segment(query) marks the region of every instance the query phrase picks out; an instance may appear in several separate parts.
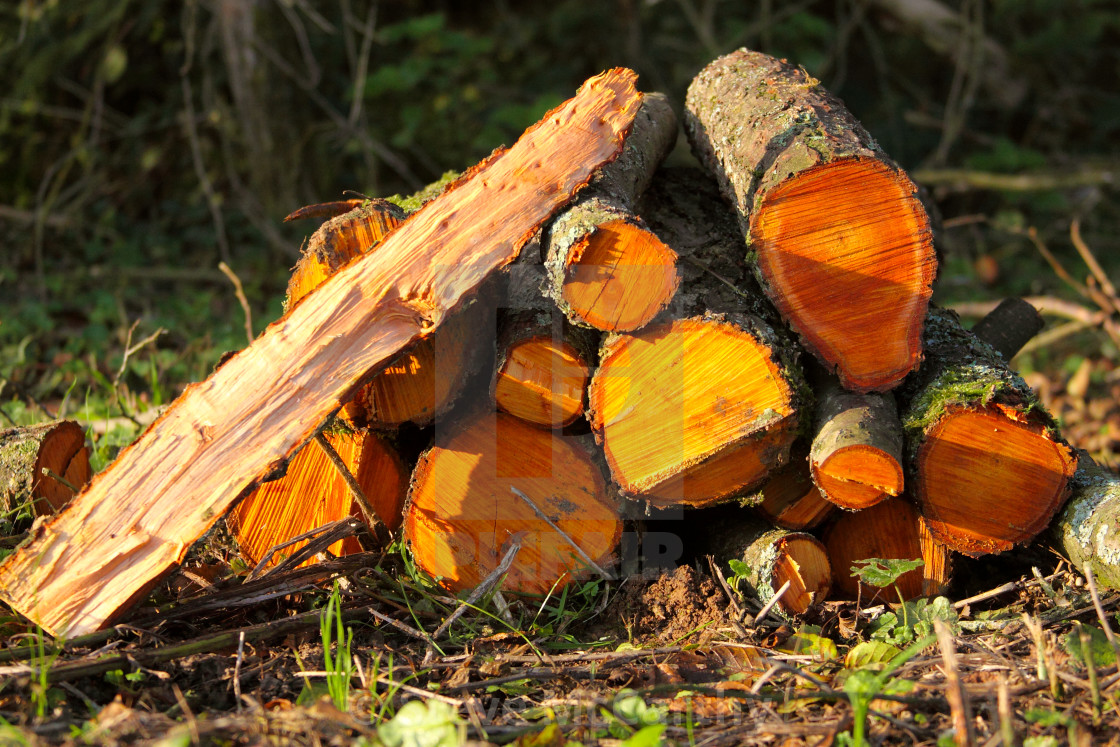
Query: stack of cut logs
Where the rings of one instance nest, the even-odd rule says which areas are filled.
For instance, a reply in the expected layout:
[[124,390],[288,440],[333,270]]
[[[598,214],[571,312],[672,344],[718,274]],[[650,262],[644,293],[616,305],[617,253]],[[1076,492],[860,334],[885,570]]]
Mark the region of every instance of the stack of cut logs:
[[[537,594],[610,565],[623,529],[617,494],[658,509],[738,501],[758,509],[713,535],[712,550],[744,557],[764,600],[790,581],[778,606],[796,613],[828,595],[855,595],[850,565],[865,558],[922,558],[926,563],[896,584],[904,598],[936,592],[948,581],[951,550],[973,555],[1006,550],[1044,530],[1065,500],[1077,461],[1043,410],[997,351],[963,330],[951,314],[927,309],[938,264],[927,217],[913,184],[836,99],[798,68],[757,53],[739,52],[714,62],[696,78],[688,94],[685,126],[695,153],[718,183],[697,169],[657,169],[677,139],[677,119],[665,96],[647,93],[623,152],[521,252],[498,288],[489,288],[453,314],[434,336],[405,352],[344,406],[332,440],[390,530],[402,525],[417,564],[452,589],[472,589],[494,570],[514,542],[520,547],[503,587]],[[265,484],[235,508],[230,520],[243,549],[254,561],[282,540],[358,510],[321,448],[309,446],[295,457],[285,478]],[[325,223],[313,236],[289,287],[289,307],[353,257],[370,250],[408,215],[394,203],[373,199]],[[383,435],[405,422],[435,426],[434,445],[419,458],[410,478]],[[1005,314],[990,320],[994,334],[1037,327],[1032,309],[1022,319]],[[703,521],[703,511],[689,511],[682,520]]]
[[[924,565],[900,578],[888,598],[935,594],[949,582],[950,556],[1003,552],[1042,533],[1074,491],[1065,547],[1079,562],[1094,555],[1087,533],[1120,496],[1114,480],[1098,474],[1062,439],[1053,420],[1006,362],[1040,325],[1036,311],[1008,303],[972,331],[929,303],[938,265],[930,225],[915,186],[839,102],[800,68],[744,49],[708,65],[689,88],[683,126],[704,169],[658,167],[677,141],[678,122],[665,96],[645,93],[617,157],[595,170],[588,184],[533,232],[516,260],[447,310],[437,328],[364,377],[347,372],[354,385],[327,427],[235,506],[227,519],[246,557],[258,563],[276,546],[338,518],[362,516],[379,539],[401,530],[417,565],[452,591],[474,589],[511,555],[503,590],[539,594],[618,568],[623,518],[684,507],[681,522],[718,522],[703,550],[743,560],[756,595],[789,615],[825,598],[860,594],[849,567],[867,558],[922,558]],[[435,209],[442,197],[433,193],[421,208],[380,200],[345,203],[314,233],[290,282],[286,320],[327,295],[315,291]],[[429,441],[412,466],[399,454],[402,442]],[[449,186],[447,195],[486,175],[491,159]],[[718,502],[744,505],[735,517],[705,515]],[[329,548],[336,555],[361,548],[351,537]],[[517,178],[531,181],[540,162],[529,158]],[[453,211],[429,232],[432,243],[458,214]],[[407,303],[437,305],[441,299],[416,298]]]

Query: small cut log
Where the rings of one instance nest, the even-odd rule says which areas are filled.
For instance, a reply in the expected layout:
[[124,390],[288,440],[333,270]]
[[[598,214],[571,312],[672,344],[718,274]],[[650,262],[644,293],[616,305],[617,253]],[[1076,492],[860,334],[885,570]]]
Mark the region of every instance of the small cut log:
[[810,534],[777,528],[757,518],[747,518],[730,522],[715,531],[711,540],[712,553],[725,564],[732,559],[740,560],[747,568],[745,580],[753,594],[765,606],[788,581],[789,585],[775,605],[775,609],[786,616],[801,614],[827,598],[833,583],[833,572],[827,552],[821,542]]
[[74,421],[63,420],[25,427],[16,427],[0,431],[0,512],[13,515],[25,510],[36,516],[44,516],[56,513],[70,501],[76,489],[82,489],[91,479],[91,468],[84,430]]
[[774,526],[791,530],[805,530],[818,527],[830,517],[837,507],[825,497],[812,479],[808,460],[810,447],[799,439],[792,448],[789,463],[773,472],[759,490],[743,502],[752,506]]
[[548,271],[546,292],[574,324],[593,327],[608,332],[632,331],[641,328],[669,303],[678,286],[677,257],[635,214],[635,202],[648,187],[659,164],[671,150],[677,138],[677,119],[664,94],[646,93],[623,153],[608,167],[604,168],[577,202],[556,217],[545,232],[541,245]]
[[856,510],[869,507],[891,496],[898,496],[903,492],[904,472],[902,464],[903,432],[893,397],[889,394],[868,393],[858,394],[842,389],[835,377],[829,376],[816,388],[817,400],[815,430],[810,457],[812,477],[824,497],[842,508]]
[[841,378],[844,388],[859,392],[892,390],[921,360],[921,330],[938,267],[927,215],[918,199],[915,184],[881,150],[847,109],[801,68],[744,48],[713,61],[691,82],[686,99],[685,130],[699,159],[718,179],[725,197],[735,205],[760,284],[809,350]]

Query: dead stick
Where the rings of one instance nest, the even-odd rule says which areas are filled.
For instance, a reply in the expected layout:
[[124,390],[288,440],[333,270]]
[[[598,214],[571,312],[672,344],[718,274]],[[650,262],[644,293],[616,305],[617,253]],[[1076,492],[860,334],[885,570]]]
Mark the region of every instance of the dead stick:
[[453,612],[446,619],[436,630],[432,635],[423,662],[424,666],[430,662],[434,654],[435,642],[438,638],[449,630],[451,624],[465,613],[467,609],[476,604],[487,591],[496,584],[509,569],[521,547],[520,541],[515,539],[495,569],[475,588],[464,602]]
[[254,338],[252,327],[252,319],[251,310],[244,292],[240,279],[229,266],[224,261],[219,263],[218,267],[230,280],[234,287],[236,296],[241,306],[245,316],[244,324],[248,343],[252,343]]
[[973,747],[975,740],[971,725],[971,718],[967,695],[962,686],[953,637],[949,628],[942,620],[934,620],[934,626],[945,667],[946,687],[946,696],[950,705],[956,742],[963,747]]
[[379,539],[386,540],[385,544],[392,540],[392,534],[373,508],[361,487],[338,453],[320,431],[313,436],[315,441],[336,468],[346,483],[354,500],[359,505],[367,524],[375,535],[383,534]]

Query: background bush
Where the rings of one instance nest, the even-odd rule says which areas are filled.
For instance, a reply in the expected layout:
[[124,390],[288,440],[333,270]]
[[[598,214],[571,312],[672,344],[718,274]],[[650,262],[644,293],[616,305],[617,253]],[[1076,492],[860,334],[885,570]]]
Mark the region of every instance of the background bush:
[[[1120,99],[1120,14],[1111,0],[956,0],[939,5],[959,21],[949,43],[902,20],[895,6],[922,3],[872,0],[720,2],[716,0],[644,0],[524,2],[229,0],[170,2],[155,0],[22,0],[0,7],[0,72],[8,85],[0,99],[0,298],[0,401],[56,403],[69,392],[80,397],[115,377],[131,330],[133,343],[161,327],[169,331],[128,363],[122,381],[148,401],[205,374],[223,351],[244,346],[243,319],[229,283],[215,268],[223,259],[239,274],[254,310],[256,332],[278,315],[286,276],[311,225],[281,224],[284,214],[304,204],[341,198],[346,189],[378,196],[415,190],[451,168],[463,169],[518,134],[592,75],[614,65],[633,67],[645,90],[665,90],[679,110],[687,83],[709,60],[743,45],[798,62],[841,97],[893,157],[927,183],[950,228],[940,240],[946,259],[939,296],[945,299],[1055,290],[1059,285],[1021,231],[1032,225],[1061,257],[1071,257],[1069,223],[1079,217],[1085,238],[1112,269],[1120,222],[1115,197]],[[945,177],[948,169],[1038,178],[1030,189],[965,188]],[[672,159],[690,158],[682,144]]]

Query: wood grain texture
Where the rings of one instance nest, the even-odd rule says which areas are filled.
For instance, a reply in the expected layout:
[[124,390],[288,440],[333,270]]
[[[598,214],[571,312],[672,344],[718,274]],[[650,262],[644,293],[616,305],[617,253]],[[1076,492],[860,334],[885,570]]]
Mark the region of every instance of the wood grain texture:
[[632,71],[616,69],[588,81],[573,98],[548,114],[507,151],[488,158],[437,200],[432,201],[386,239],[379,249],[342,269],[203,382],[189,387],[177,402],[56,518],[45,525],[0,568],[0,597],[53,635],[71,637],[98,629],[140,597],[260,477],[285,460],[381,364],[406,345],[432,333],[449,313],[493,272],[512,261],[534,231],[581,188],[602,165],[617,156],[640,103]]

